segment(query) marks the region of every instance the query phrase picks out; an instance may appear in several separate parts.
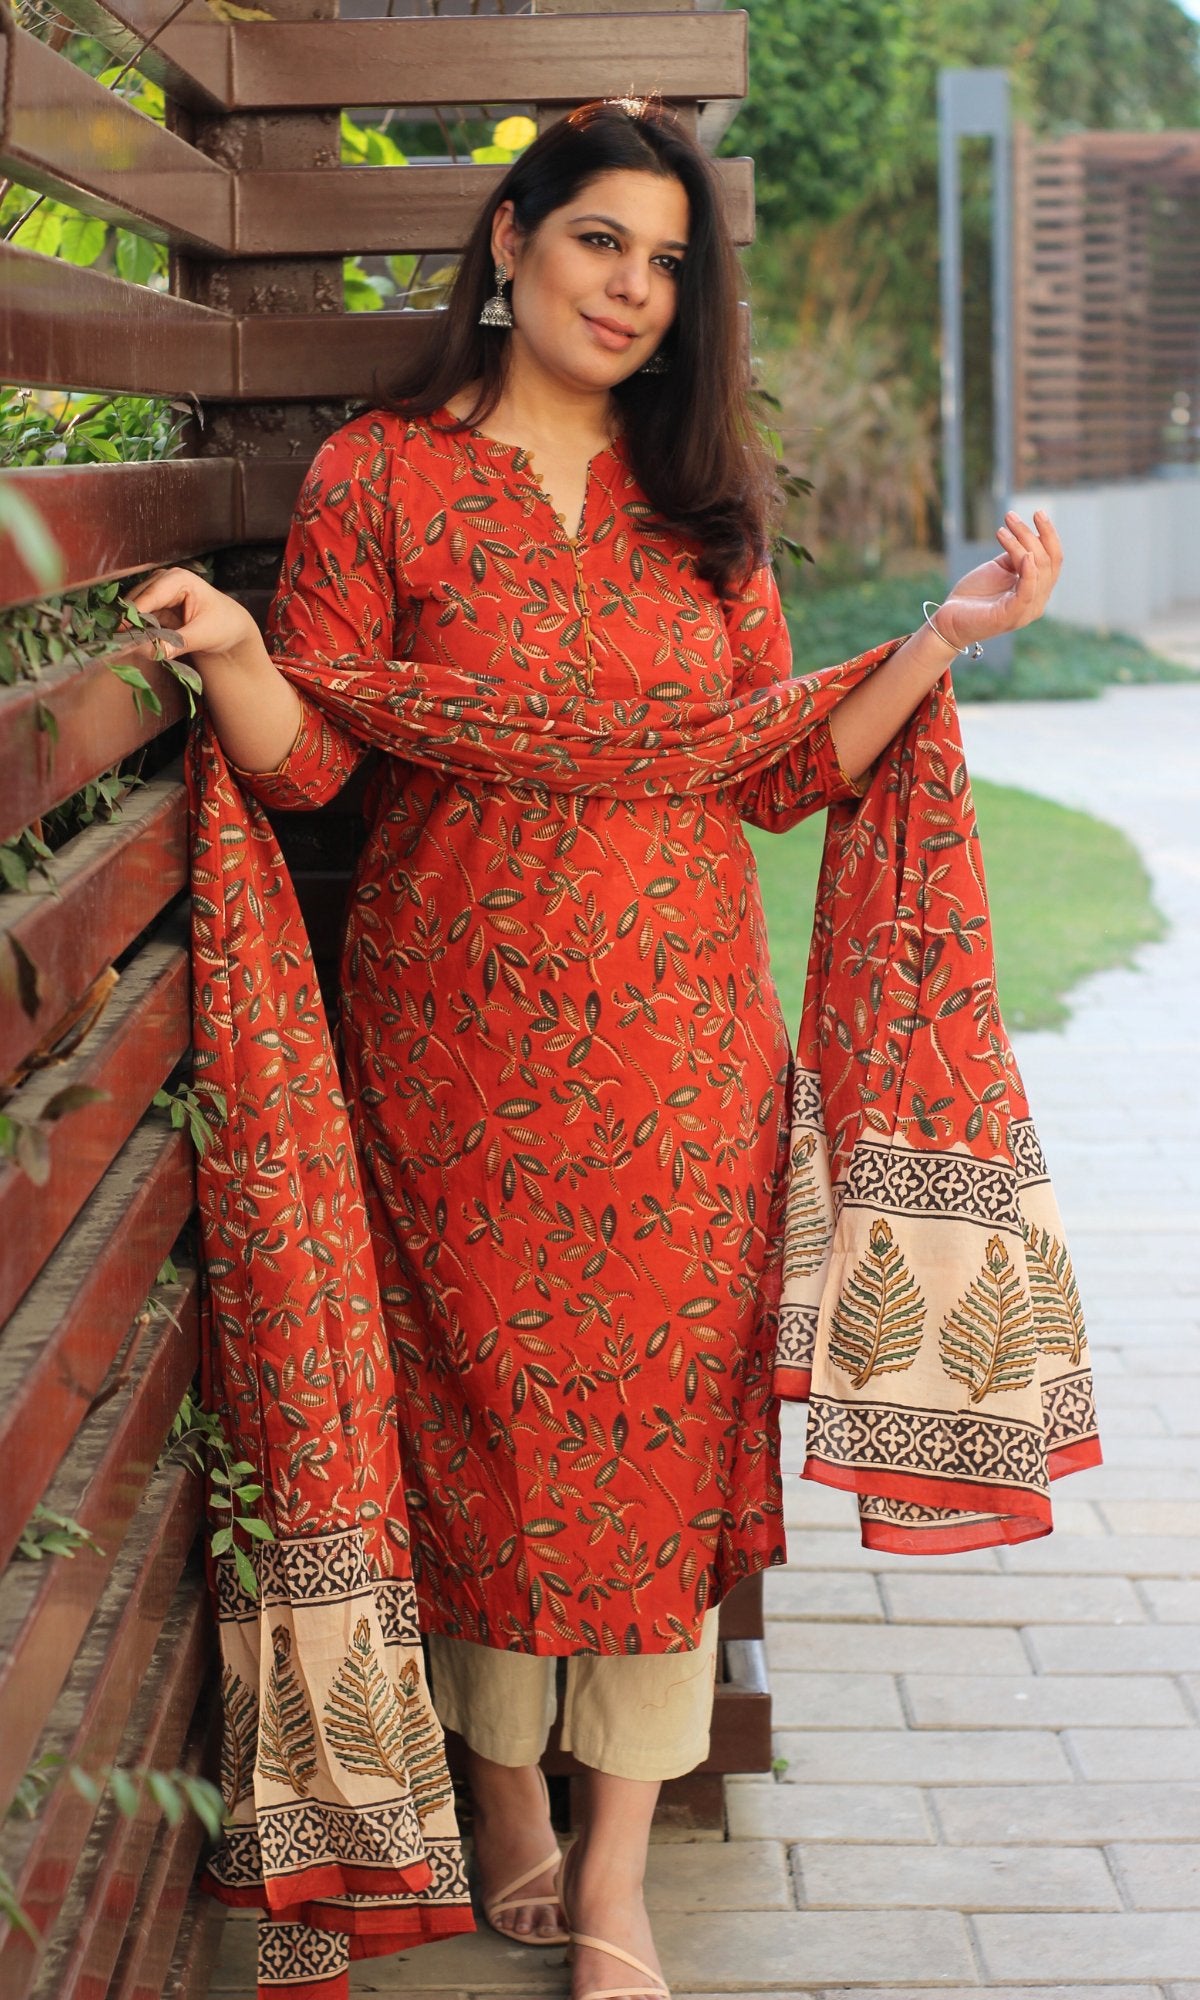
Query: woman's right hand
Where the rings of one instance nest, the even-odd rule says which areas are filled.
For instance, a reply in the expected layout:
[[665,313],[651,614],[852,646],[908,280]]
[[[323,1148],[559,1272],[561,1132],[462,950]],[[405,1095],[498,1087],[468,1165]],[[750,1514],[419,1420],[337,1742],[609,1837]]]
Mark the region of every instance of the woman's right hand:
[[169,632],[169,638],[146,637],[145,641],[131,640],[130,652],[146,651],[147,658],[157,657],[156,644],[169,645],[173,656],[187,653],[203,677],[206,665],[233,662],[240,653],[255,660],[264,648],[255,620],[244,607],[188,568],[174,567],[155,571],[124,600],[141,615]]

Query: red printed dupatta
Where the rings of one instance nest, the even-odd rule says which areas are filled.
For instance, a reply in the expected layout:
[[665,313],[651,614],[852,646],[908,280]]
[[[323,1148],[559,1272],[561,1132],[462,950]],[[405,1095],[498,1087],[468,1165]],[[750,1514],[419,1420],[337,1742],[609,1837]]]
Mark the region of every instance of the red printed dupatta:
[[1057,1205],[997,1000],[983,866],[950,676],[945,677],[881,758],[863,798],[830,806],[797,1054],[775,1390],[809,1402],[804,1475],[857,1493],[864,1545],[906,1553],[948,1552],[1028,1539],[1051,1531],[1050,1479],[1101,1461],[1082,1307]]
[[[208,1282],[205,1394],[239,1454],[261,1470],[270,1540],[255,1546],[260,1596],[247,1595],[228,1556],[213,1569],[224,1663],[225,1787],[233,1824],[207,1879],[217,1895],[263,1907],[259,1989],[340,1995],[349,1959],[472,1927],[439,1737],[422,1676],[387,1345],[350,1131],[301,916],[269,823],[204,726],[192,737],[194,1042],[197,1090],[221,1093],[227,1110],[200,1167],[200,1206]],[[996,1002],[982,865],[948,676],[889,746],[863,799],[831,808],[797,1065],[777,1389],[811,1400],[808,1476],[858,1491],[866,1542],[911,1550],[976,1546],[1049,1530],[1048,1478],[1099,1458],[1082,1320],[1058,1217]],[[713,791],[786,760],[802,806],[807,776],[829,758],[828,713],[899,641],[832,669],[720,702],[610,702],[499,687],[490,680],[404,660],[392,669],[277,662],[302,693],[369,744],[440,771],[518,786],[623,797]]]

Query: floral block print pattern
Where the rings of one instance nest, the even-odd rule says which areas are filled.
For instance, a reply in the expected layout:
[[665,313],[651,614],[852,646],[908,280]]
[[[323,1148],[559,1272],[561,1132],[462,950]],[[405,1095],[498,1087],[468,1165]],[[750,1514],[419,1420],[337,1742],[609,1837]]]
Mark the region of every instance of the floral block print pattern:
[[782,1395],[810,1398],[806,1475],[856,1491],[866,1545],[919,1554],[1019,1541],[1051,1530],[1050,1479],[1100,1459],[1083,1312],[1057,1204],[998,1004],[978,835],[951,687],[945,681],[881,759],[860,802],[829,813],[793,1100],[784,1280],[775,1384]]
[[[777,1395],[812,1395],[808,1474],[859,1490],[866,1537],[904,1548],[972,1546],[1047,1528],[1046,1476],[1098,1456],[1081,1319],[1059,1223],[996,1002],[982,869],[948,676],[894,741],[862,791],[837,765],[828,716],[902,641],[798,677],[770,567],[721,605],[680,540],[656,526],[620,439],[592,462],[579,534],[569,539],[521,450],[375,412],[331,437],[304,482],[269,628],[271,650],[302,698],[298,739],[277,773],[233,772],[206,725],[191,738],[196,1086],[226,1100],[199,1174],[208,1289],[207,1392],[237,1450],[260,1470],[269,1525],[262,1607],[222,1607],[231,1767],[240,1815],[214,1876],[222,1892],[267,1904],[285,1928],[345,1933],[349,1956],[470,1924],[416,1670],[414,1608],[431,1630],[542,1654],[691,1649],[706,1611],[740,1577],[782,1558]],[[379,751],[345,943],[339,1076],[298,908],[264,806],[312,806],[331,796],[370,749]],[[783,828],[827,806],[829,821],[796,1072],[770,975],[754,865],[740,822]]]

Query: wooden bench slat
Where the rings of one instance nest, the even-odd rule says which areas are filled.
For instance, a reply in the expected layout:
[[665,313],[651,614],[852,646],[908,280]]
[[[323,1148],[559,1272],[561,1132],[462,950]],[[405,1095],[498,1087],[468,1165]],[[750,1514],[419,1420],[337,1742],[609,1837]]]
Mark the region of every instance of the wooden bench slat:
[[126,61],[137,55],[137,68],[162,86],[166,94],[180,103],[202,110],[219,111],[228,105],[230,94],[231,39],[229,28],[208,10],[203,0],[194,0],[180,11],[179,0],[63,0],[56,10]]
[[[235,460],[214,457],[125,464],[24,468],[4,474],[5,483],[25,496],[40,512],[63,555],[66,571],[59,588],[68,591],[154,566],[168,565],[239,540],[239,472]],[[0,539],[0,607],[38,600],[44,593],[22,562],[12,537]]]
[[83,212],[134,228],[141,234],[192,248],[227,253],[233,241],[235,175],[127,104],[122,98],[25,30],[15,27],[0,40],[0,86],[5,122],[0,137],[0,170],[23,184],[62,200]]
[[34,1073],[6,1103],[7,1115],[23,1120],[36,1120],[57,1091],[78,1084],[106,1093],[102,1100],[84,1106],[48,1129],[51,1168],[49,1180],[39,1188],[15,1165],[0,1166],[0,1240],[5,1246],[0,1265],[0,1326],[7,1319],[148,1107],[155,1092],[186,1053],[190,1042],[190,978],[187,952],[174,925],[167,936],[150,941],[122,976],[99,1022],[70,1059]]
[[464,101],[492,105],[577,103],[628,92],[634,79],[663,80],[670,99],[741,98],[747,89],[747,16],[744,12],[674,13],[437,17],[236,24],[233,30],[233,103],[236,108],[317,108],[395,104],[416,106]]
[[[100,973],[115,960],[188,881],[187,799],[179,780],[165,776],[130,794],[120,813],[109,823],[88,828],[60,849],[51,864],[54,886],[39,881],[29,892],[0,898],[0,958],[6,961],[0,987],[0,1078],[10,1077],[21,1062],[47,1038]],[[32,966],[37,980],[36,1005],[26,991]],[[24,982],[16,977],[17,960],[26,970]]]
[[[240,176],[237,257],[394,253],[431,249],[453,253],[465,243],[482,204],[507,170],[502,166],[473,164],[457,166],[361,166],[247,171]],[[754,236],[753,165],[748,159],[732,158],[714,162],[725,193],[728,218],[736,243],[747,244]]]
[[145,2000],[209,2000],[211,1980],[215,1967],[225,1920],[225,1909],[220,1903],[205,1894],[196,1893],[190,1897],[180,1925],[176,1946],[162,1990],[153,1989]]
[[[117,1761],[135,1700],[173,1601],[201,1519],[200,1482],[193,1473],[171,1465],[151,1485],[40,1742],[39,1754],[58,1754],[94,1773]],[[5,1845],[19,1900],[39,1932],[46,1935],[57,1915],[98,1812],[67,1780],[54,1785],[35,1823],[16,1822]],[[10,1933],[0,1950],[0,1989],[9,2000],[23,2000],[29,1984],[27,1969],[34,1955],[29,1942],[19,1933]]]
[[194,1152],[189,1138],[153,1116],[138,1127],[0,1336],[0,1461],[6,1469],[0,1503],[0,1564],[6,1561],[103,1384],[135,1312],[142,1306],[194,1200]]
[[198,1361],[198,1276],[193,1270],[177,1285],[160,1288],[160,1304],[143,1331],[134,1323],[128,1385],[93,1415],[74,1441],[45,1496],[52,1510],[75,1521],[96,1539],[99,1549],[84,1543],[70,1559],[10,1562],[0,1582],[0,1699],[6,1719],[0,1762],[0,1795],[9,1791],[28,1762],[115,1564]]
[[[207,1838],[199,1818],[189,1813],[175,1828],[163,1828],[141,1886],[106,2000],[161,2000],[167,1989],[171,1963],[180,1947],[189,1954],[199,1942],[206,1950],[211,1943],[213,1957],[224,1914],[223,1906],[194,1887],[197,1869]],[[201,1708],[180,1766],[193,1775],[210,1775],[209,1731]],[[197,1993],[208,2000],[207,1966]],[[201,1938],[192,1938],[198,1928]]]
[[[43,1989],[67,1995],[106,1995],[156,1835],[165,1823],[160,1809],[144,1791],[134,1819],[121,1816],[110,1798],[105,1798],[77,1867],[76,1878],[60,1913],[38,1980]],[[166,1770],[177,1769],[217,1646],[202,1573],[195,1566],[184,1572],[138,1696],[118,1755],[120,1764]]]
[[172,396],[186,390],[201,398],[227,395],[234,376],[237,321],[230,315],[54,257],[4,244],[0,246],[0,379],[10,384]]
[[154,662],[136,661],[162,706],[158,716],[112,670],[127,657],[115,654],[110,662],[98,659],[52,667],[36,680],[0,690],[0,840],[8,839],[87,783],[154,738],[187,713],[183,691],[171,672]]

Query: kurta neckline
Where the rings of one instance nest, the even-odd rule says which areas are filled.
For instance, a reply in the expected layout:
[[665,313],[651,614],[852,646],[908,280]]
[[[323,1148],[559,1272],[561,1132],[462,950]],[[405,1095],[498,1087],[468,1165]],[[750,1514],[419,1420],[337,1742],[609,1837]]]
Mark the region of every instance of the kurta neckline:
[[[477,426],[469,425],[466,434],[490,445],[496,445],[515,454],[523,462],[516,469],[526,474],[558,524],[564,541],[576,553],[585,536],[584,532],[593,471],[598,461],[609,456],[620,456],[619,447],[624,436],[624,427],[619,428],[612,438],[589,457],[585,470],[584,493],[576,533],[572,535],[561,512],[555,505],[538,470],[534,454],[531,449],[499,438]],[[454,411],[445,402],[432,416],[437,417],[447,416],[457,422]]]

